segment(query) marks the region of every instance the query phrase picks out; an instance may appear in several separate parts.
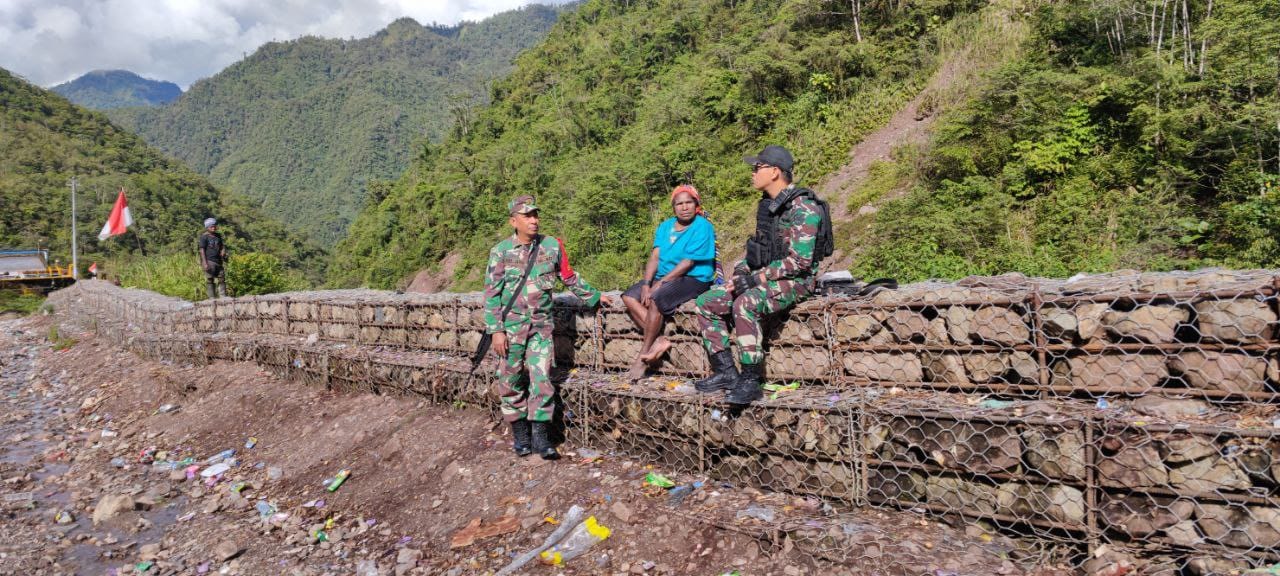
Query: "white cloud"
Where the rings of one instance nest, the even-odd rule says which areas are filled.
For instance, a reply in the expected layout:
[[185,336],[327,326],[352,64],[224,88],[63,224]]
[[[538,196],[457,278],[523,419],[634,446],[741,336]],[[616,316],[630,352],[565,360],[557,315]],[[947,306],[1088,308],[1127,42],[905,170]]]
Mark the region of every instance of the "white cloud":
[[[173,81],[185,88],[195,80],[212,75],[267,42],[288,40],[307,35],[344,38],[369,36],[397,18],[408,16],[422,23],[454,24],[462,20],[476,20],[528,4],[528,0],[51,0],[0,0],[0,66],[44,87],[63,82],[95,69],[126,69],[151,78]],[[566,0],[543,0],[543,3],[561,3]]]

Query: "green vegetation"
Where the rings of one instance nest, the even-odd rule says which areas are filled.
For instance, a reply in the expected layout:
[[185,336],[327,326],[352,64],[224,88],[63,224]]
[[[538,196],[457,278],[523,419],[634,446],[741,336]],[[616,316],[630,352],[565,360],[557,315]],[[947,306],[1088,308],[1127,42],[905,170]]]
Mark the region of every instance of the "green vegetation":
[[[126,262],[113,262],[109,269],[118,270],[118,276],[123,286],[145,289],[162,294],[194,301],[205,299],[207,295],[205,277],[200,267],[198,256],[193,252],[132,259]],[[254,252],[243,254],[231,254],[226,269],[227,288],[233,296],[256,295],[306,289],[309,283],[300,272],[285,268],[280,259],[270,254]]]
[[61,351],[69,348],[75,345],[78,341],[73,338],[62,336],[58,329],[58,324],[50,324],[47,336],[47,340],[52,344],[52,348],[56,351]]
[[228,288],[235,296],[257,295],[304,289],[307,281],[294,271],[286,270],[279,259],[269,254],[253,252],[252,253],[232,255],[229,259],[226,272]]
[[39,294],[29,293],[13,290],[0,290],[0,314],[11,313],[18,313],[24,315],[30,314],[38,310],[41,305],[44,301],[44,297]]
[[492,104],[471,121],[458,123],[445,143],[423,147],[411,169],[395,183],[378,188],[336,252],[329,278],[334,285],[394,286],[453,252],[462,254],[452,289],[477,288],[488,248],[507,231],[505,207],[508,198],[527,191],[538,194],[546,232],[563,237],[578,269],[596,285],[611,288],[626,286],[639,274],[656,223],[669,216],[668,191],[686,180],[701,189],[726,253],[736,255],[749,227],[756,197],[741,158],[768,143],[786,143],[798,157],[797,179],[810,184],[842,165],[853,145],[880,126],[925,86],[947,44],[974,32],[982,21],[980,1],[857,2],[817,0],[759,0],[740,2],[654,0],[623,3],[591,0],[563,16],[544,42],[521,56],[511,77],[493,85]]
[[183,97],[168,107],[112,110],[110,117],[141,134],[146,140],[210,178],[216,184],[250,198],[268,214],[327,246],[342,237],[370,190],[402,173],[420,149],[418,142],[440,140],[453,122],[470,123],[473,110],[485,103],[489,82],[508,73],[516,55],[542,38],[556,18],[558,9],[534,6],[454,27],[422,26],[410,19],[400,19],[369,38],[348,40],[308,37],[286,42],[272,42],[214,76],[195,83]]
[[72,81],[55,86],[50,90],[65,97],[73,103],[88,108],[98,110],[127,107],[164,105],[175,100],[183,93],[175,83],[147,79],[125,70],[99,70],[90,72]]
[[[322,250],[270,219],[240,197],[219,191],[196,173],[163,157],[135,136],[112,125],[103,115],[77,107],[62,98],[0,70],[0,247],[28,248],[49,247],[54,258],[70,262],[70,196],[67,182],[73,176],[79,177],[78,228],[82,275],[92,261],[127,261],[144,246],[148,254],[193,254],[203,218],[216,214],[232,254],[259,250],[280,258],[288,267],[302,270],[314,279],[322,276]],[[96,235],[107,219],[120,187],[125,187],[136,226],[124,235],[99,241]]]
[[945,120],[931,148],[910,165],[912,192],[878,212],[854,270],[867,276],[890,275],[907,280],[1017,271],[1056,277],[1118,268],[1165,269],[1220,265],[1235,267],[1279,267],[1280,184],[1280,52],[1280,1],[1217,3],[1189,1],[1181,3],[1123,2],[1042,3],[1028,16],[1033,32],[1023,56],[986,79],[980,95]]

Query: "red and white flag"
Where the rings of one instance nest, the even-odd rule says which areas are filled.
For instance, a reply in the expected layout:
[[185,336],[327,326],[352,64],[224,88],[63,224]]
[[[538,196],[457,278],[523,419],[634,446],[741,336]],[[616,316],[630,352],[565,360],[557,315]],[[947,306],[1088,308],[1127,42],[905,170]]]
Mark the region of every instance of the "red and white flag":
[[124,189],[121,188],[109,218],[107,222],[98,236],[99,240],[104,240],[109,237],[122,234],[134,223],[126,200]]
[[95,274],[96,276],[97,270],[97,264],[95,260],[90,266],[88,270],[91,274]]

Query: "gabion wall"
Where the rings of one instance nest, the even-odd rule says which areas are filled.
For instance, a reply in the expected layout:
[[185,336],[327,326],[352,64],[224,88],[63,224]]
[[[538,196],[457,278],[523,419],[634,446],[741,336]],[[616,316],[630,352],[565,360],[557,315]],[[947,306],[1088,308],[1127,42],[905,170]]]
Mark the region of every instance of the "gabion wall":
[[[1222,574],[1280,562],[1280,385],[1276,297],[1280,276],[1271,271],[1213,271],[1161,274],[1118,273],[1059,281],[1006,276],[917,284],[863,298],[811,299],[771,325],[765,371],[776,384],[799,383],[741,412],[693,392],[685,376],[706,373],[693,310],[684,308],[667,324],[673,348],[658,377],[631,384],[608,374],[625,369],[640,347],[640,337],[621,308],[588,310],[570,296],[556,300],[557,365],[574,369],[561,388],[574,441],[626,453],[672,469],[846,505],[926,510],[959,522],[1018,557],[1071,564],[1093,572],[1133,564],[1145,574]],[[483,308],[478,294],[400,295],[369,291],[297,293],[189,303],[91,281],[52,294],[53,305],[147,356],[205,362],[218,359],[255,361],[279,374],[338,389],[422,395],[442,403],[466,403],[496,410],[489,370],[471,376],[466,360],[483,330]],[[786,533],[831,557],[841,555],[840,534],[808,534],[800,524]]]

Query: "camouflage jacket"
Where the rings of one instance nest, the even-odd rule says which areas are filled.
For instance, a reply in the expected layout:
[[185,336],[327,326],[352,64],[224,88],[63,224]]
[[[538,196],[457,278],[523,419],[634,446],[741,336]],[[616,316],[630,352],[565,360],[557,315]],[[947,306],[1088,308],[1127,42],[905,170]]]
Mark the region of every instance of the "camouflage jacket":
[[[567,254],[560,239],[543,235],[535,264],[523,286],[516,285],[524,271],[532,244],[519,244],[514,234],[491,249],[488,261],[484,287],[486,332],[493,333],[504,330],[519,343],[531,333],[538,332],[550,337],[552,325],[552,298],[557,279],[590,306],[598,305],[601,294],[578,276],[569,265]],[[504,323],[498,320],[502,310],[515,292],[520,291]]]
[[[813,259],[821,222],[821,212],[814,200],[806,195],[791,200],[788,206],[778,216],[777,229],[787,246],[787,254],[784,258],[772,261],[763,268],[766,280],[771,281],[789,280],[803,284],[811,288],[820,262]],[[749,273],[749,268],[744,258],[735,264],[735,274]],[[766,198],[761,201],[780,201],[793,190],[790,188],[776,199],[770,200]]]

